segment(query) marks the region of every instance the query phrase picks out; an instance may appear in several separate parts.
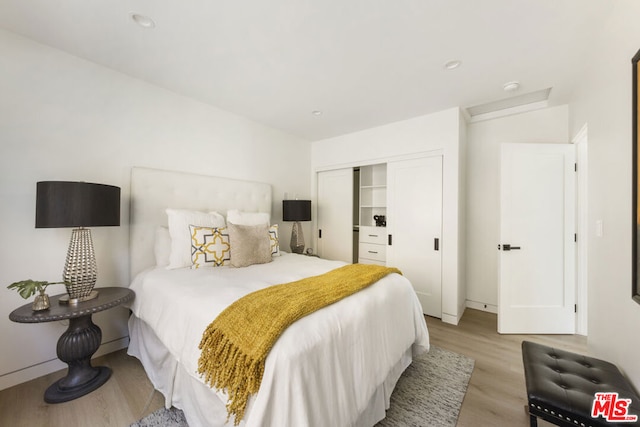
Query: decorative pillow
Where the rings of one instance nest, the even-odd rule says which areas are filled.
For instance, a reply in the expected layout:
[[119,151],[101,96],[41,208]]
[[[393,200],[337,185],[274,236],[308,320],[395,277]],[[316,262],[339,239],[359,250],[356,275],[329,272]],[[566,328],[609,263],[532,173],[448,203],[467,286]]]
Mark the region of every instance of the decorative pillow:
[[269,228],[267,224],[257,225],[251,226],[228,223],[227,227],[232,250],[231,255],[231,265],[234,267],[244,267],[256,264],[261,264],[271,262],[272,258],[271,253],[271,245],[268,230]]
[[270,216],[268,213],[260,212],[245,212],[237,210],[229,210],[227,213],[227,221],[234,224],[239,225],[253,225],[270,224]]
[[271,255],[274,256],[280,256],[279,242],[278,231],[278,226],[279,225],[275,224],[271,226],[270,225],[268,232],[269,233],[270,245]]
[[154,250],[154,254],[156,261],[156,265],[165,267],[169,265],[170,260],[171,246],[171,238],[167,227],[158,226],[155,231]]
[[192,268],[195,269],[202,267],[218,267],[230,264],[231,251],[229,236],[226,227],[216,228],[218,227],[205,227],[190,225],[191,237],[191,252]]
[[171,246],[170,261],[167,267],[169,269],[191,267],[192,263],[191,258],[191,236],[189,226],[193,225],[207,227],[225,227],[225,222],[224,217],[216,212],[212,212],[208,213],[190,210],[176,209],[166,209],[168,220],[169,231],[171,239]]

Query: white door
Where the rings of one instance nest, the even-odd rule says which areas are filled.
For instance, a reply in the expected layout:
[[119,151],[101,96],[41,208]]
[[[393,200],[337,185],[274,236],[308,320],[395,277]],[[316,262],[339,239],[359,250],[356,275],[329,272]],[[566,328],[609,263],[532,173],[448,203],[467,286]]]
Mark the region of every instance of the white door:
[[390,238],[387,250],[387,265],[397,267],[412,283],[426,315],[442,318],[442,259],[441,252],[443,243],[441,239],[442,219],[442,156],[435,156],[403,161],[390,162],[387,166],[387,213],[387,228]]
[[575,333],[574,303],[575,299],[575,195],[574,146],[566,144],[503,144],[501,151],[501,189],[499,259],[498,333]]
[[321,258],[333,260],[340,260],[351,264],[353,257],[353,168],[335,170],[319,172],[317,176],[317,204],[318,238],[318,254]]

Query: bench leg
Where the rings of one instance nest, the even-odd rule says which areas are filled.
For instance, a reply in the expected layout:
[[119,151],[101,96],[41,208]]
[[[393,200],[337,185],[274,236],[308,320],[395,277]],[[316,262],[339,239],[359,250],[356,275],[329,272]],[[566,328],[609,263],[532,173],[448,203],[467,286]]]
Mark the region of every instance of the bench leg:
[[537,427],[537,417],[529,412],[529,405],[525,403],[524,408],[525,413],[529,415],[530,419],[530,427]]

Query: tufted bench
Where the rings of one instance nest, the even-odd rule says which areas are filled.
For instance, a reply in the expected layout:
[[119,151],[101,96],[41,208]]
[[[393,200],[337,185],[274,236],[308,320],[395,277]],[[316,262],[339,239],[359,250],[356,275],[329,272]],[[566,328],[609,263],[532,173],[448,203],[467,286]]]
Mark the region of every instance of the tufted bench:
[[595,426],[636,425],[636,423],[609,421],[602,415],[595,418],[591,416],[595,393],[602,392],[617,392],[620,399],[631,399],[628,409],[628,414],[640,415],[640,399],[622,374],[615,365],[605,361],[523,340],[522,351],[531,427],[537,426],[537,417],[559,426],[576,426],[583,427]]

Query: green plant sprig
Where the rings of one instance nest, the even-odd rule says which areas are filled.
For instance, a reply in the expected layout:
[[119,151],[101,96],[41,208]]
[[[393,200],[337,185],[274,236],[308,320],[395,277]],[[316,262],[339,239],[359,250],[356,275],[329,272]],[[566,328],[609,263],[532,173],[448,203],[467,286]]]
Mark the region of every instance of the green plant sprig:
[[30,279],[13,283],[6,288],[9,289],[14,289],[26,300],[37,292],[43,291],[50,285],[59,284],[63,284],[66,282],[57,282],[39,281],[35,281]]

